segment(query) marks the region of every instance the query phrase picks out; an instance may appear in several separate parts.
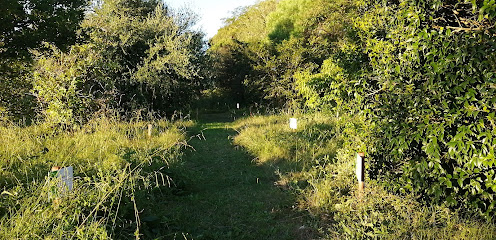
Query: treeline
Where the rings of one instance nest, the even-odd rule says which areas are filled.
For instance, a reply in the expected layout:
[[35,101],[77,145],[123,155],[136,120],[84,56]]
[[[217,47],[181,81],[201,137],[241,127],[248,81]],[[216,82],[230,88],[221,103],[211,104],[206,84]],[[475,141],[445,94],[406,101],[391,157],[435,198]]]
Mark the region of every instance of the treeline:
[[323,111],[343,116],[355,115],[354,120],[343,123],[342,130],[357,135],[354,142],[345,143],[354,151],[366,151],[369,161],[369,176],[382,181],[391,190],[404,193],[415,193],[423,202],[440,204],[491,219],[496,211],[496,165],[494,151],[496,144],[495,134],[496,86],[496,4],[491,1],[461,1],[417,0],[392,1],[268,0],[238,11],[233,16],[211,41],[210,53],[214,59],[218,87],[223,88],[242,102],[262,102],[270,106]]
[[9,1],[1,9],[2,18],[0,44],[0,110],[3,119],[33,119],[40,118],[47,122],[65,126],[77,123],[83,123],[93,116],[111,111],[119,113],[124,116],[134,112],[149,112],[167,115],[188,104],[192,98],[197,96],[202,86],[205,52],[202,32],[192,30],[192,26],[196,23],[196,15],[186,10],[174,11],[158,0],[120,0],[96,1]]

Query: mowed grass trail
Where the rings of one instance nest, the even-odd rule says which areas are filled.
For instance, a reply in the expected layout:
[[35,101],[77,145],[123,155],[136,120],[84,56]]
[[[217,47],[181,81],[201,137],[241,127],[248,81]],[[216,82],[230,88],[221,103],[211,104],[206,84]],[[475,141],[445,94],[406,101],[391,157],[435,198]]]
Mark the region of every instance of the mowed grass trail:
[[202,137],[193,137],[189,143],[195,150],[186,150],[184,170],[186,179],[181,194],[177,194],[161,206],[172,224],[168,226],[170,237],[176,235],[176,239],[183,239],[183,233],[187,233],[187,239],[276,239],[280,240],[289,239],[309,239],[301,231],[303,223],[302,214],[291,209],[295,200],[290,193],[281,189],[273,184],[277,179],[274,169],[264,166],[258,166],[252,161],[252,157],[232,144],[231,136],[237,134],[234,130],[229,128],[229,119],[223,115],[210,115],[203,118],[196,128],[190,130],[192,136],[198,135]]

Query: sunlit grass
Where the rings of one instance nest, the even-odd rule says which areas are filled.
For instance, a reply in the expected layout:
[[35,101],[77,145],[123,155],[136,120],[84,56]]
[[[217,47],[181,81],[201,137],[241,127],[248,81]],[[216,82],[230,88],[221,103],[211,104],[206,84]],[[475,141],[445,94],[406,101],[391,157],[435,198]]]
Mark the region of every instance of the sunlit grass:
[[[0,181],[3,187],[0,199],[0,236],[4,239],[69,239],[73,238],[88,239],[98,239],[139,237],[141,224],[138,208],[142,208],[148,204],[141,196],[152,189],[171,189],[174,180],[168,176],[169,169],[178,163],[182,147],[186,145],[184,128],[194,123],[186,121],[169,122],[165,121],[124,123],[113,119],[96,119],[80,128],[69,131],[58,131],[52,127],[41,124],[28,127],[8,126],[0,127]],[[74,190],[65,196],[53,197],[49,193],[54,183],[46,177],[52,166],[74,166]],[[148,136],[147,129],[149,123],[153,126],[152,137]]]
[[[293,191],[299,200],[299,208],[308,211],[319,219],[317,227],[323,239],[365,239],[369,238],[392,239],[493,239],[496,234],[496,226],[491,222],[461,217],[458,213],[441,206],[424,206],[416,200],[418,196],[393,194],[385,190],[380,183],[366,179],[366,190],[358,194],[355,173],[355,154],[359,151],[366,151],[368,142],[372,141],[362,119],[354,116],[332,116],[319,113],[314,114],[258,116],[246,118],[236,121],[233,125],[239,133],[235,138],[235,143],[243,147],[254,156],[259,164],[271,164],[280,168],[278,185]],[[289,128],[289,117],[298,117],[298,130],[293,130]]]
[[[496,234],[496,226],[492,223],[460,216],[457,212],[441,206],[424,206],[416,200],[418,196],[393,194],[385,190],[379,182],[366,179],[366,189],[362,194],[357,193],[354,162],[356,152],[365,149],[368,135],[360,120],[350,116],[335,117],[323,114],[301,114],[246,117],[231,124],[223,122],[209,122],[195,126],[190,143],[186,141],[185,128],[195,125],[190,121],[121,122],[111,119],[96,119],[81,128],[63,132],[45,125],[35,125],[30,127],[6,126],[0,127],[0,179],[2,190],[0,197],[0,239],[115,239],[146,238],[150,236],[166,236],[173,239],[209,238],[228,239],[238,237],[253,239],[267,233],[270,239],[285,238],[309,232],[311,238],[332,239],[364,239],[368,238],[393,239],[493,239]],[[74,191],[66,195],[53,197],[50,192],[55,183],[46,177],[51,166],[73,166],[75,173]],[[297,211],[304,211],[315,220],[295,229],[297,222],[284,214],[302,215]],[[252,157],[238,151],[230,145],[229,135],[235,135],[233,142],[246,150]],[[298,130],[289,129],[289,117],[298,117]],[[281,220],[273,220],[275,216],[287,222],[277,227],[264,226]],[[188,146],[188,158],[181,159],[183,146]],[[152,137],[147,136],[148,123],[153,125]],[[248,221],[253,230],[245,231],[242,227]],[[223,226],[232,226],[236,228],[228,232]],[[210,226],[217,226],[216,230],[206,231]],[[274,189],[274,182],[282,190]],[[288,191],[296,197],[288,197]]]

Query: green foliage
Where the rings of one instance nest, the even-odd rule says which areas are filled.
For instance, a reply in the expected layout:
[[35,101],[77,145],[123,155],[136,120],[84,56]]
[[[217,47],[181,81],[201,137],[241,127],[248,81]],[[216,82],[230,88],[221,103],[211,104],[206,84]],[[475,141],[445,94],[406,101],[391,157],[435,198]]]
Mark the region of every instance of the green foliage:
[[101,58],[95,51],[95,47],[89,44],[73,46],[68,53],[63,53],[54,46],[49,46],[51,51],[43,54],[38,53],[34,76],[34,91],[43,109],[44,118],[48,123],[73,124],[77,121],[82,123],[82,117],[92,113],[91,106],[96,104],[96,99],[87,85],[88,79],[94,79],[104,72],[89,72],[88,70],[93,66],[103,62]]
[[[367,77],[371,83],[373,94],[369,100],[382,138],[375,153],[372,168],[373,175],[385,175],[392,189],[421,193],[424,199],[477,212],[490,218],[494,215],[495,209],[494,173],[495,169],[493,136],[495,132],[493,119],[495,106],[494,89],[495,55],[488,53],[494,51],[496,44],[494,40],[494,18],[479,18],[472,10],[474,6],[465,3],[453,4],[445,2],[426,2],[406,1],[395,6],[386,8],[379,6],[371,8],[356,24],[358,28],[373,70]],[[463,22],[450,21],[451,18],[471,19]]]
[[355,161],[357,151],[364,151],[366,146],[371,145],[373,139],[371,135],[373,130],[364,115],[332,117],[322,114],[313,114],[295,115],[299,119],[298,130],[289,130],[288,119],[292,115],[281,115],[249,117],[236,122],[234,126],[239,129],[239,134],[235,138],[235,143],[240,145],[257,158],[258,164],[271,164],[278,168],[279,178],[277,185],[292,190],[299,200],[298,208],[307,210],[319,218],[318,226],[322,239],[444,239],[493,239],[496,229],[493,223],[463,218],[459,213],[440,206],[426,207],[419,203],[414,195],[393,194],[387,191],[381,183],[367,178],[365,191],[361,194],[356,192]]
[[246,9],[242,9],[231,18],[226,19],[226,25],[211,39],[209,53],[213,60],[215,87],[228,89],[235,98],[235,100],[242,103],[255,102],[261,103],[263,99],[264,83],[267,77],[258,75],[258,65],[264,64],[262,60],[270,58],[271,52],[267,49],[268,45],[266,38],[268,31],[266,27],[266,17],[275,9],[276,1],[271,0],[269,1],[263,1]]
[[305,100],[305,106],[314,109],[329,107],[335,107],[344,105],[344,100],[350,99],[344,95],[347,92],[342,89],[347,80],[347,76],[343,68],[340,67],[330,59],[324,61],[321,72],[313,75],[311,72],[300,72],[295,74],[296,82],[296,87],[299,93]]
[[[173,180],[170,176],[178,163],[185,137],[184,126],[190,126],[191,122],[181,122],[173,123],[162,121],[153,122],[154,130],[151,137],[147,136],[147,122],[138,122],[124,123],[109,119],[97,119],[81,128],[68,133],[57,133],[48,125],[36,125],[25,128],[13,126],[1,127],[0,178],[3,187],[0,199],[0,235],[5,239],[31,238],[60,239],[76,238],[81,239],[113,239],[117,238],[128,239],[132,237],[138,238],[144,234],[146,217],[139,210],[152,207],[150,199],[167,197],[174,188]],[[62,196],[54,196],[52,190],[56,182],[46,176],[52,166],[74,166],[74,190]]]
[[211,88],[201,92],[201,95],[198,100],[194,101],[192,104],[192,109],[196,109],[198,115],[198,111],[211,112],[224,113],[236,107],[237,102],[235,96],[230,95],[233,93],[223,88]]
[[[251,42],[232,34],[233,47],[224,49],[226,53],[235,53],[243,60],[243,77],[247,89],[252,88],[274,105],[298,106],[315,110],[331,110],[336,114],[358,114],[369,119],[365,124],[367,129],[374,128],[374,139],[368,142],[367,152],[371,154],[371,174],[395,191],[418,194],[425,202],[441,204],[456,209],[461,208],[470,214],[475,213],[491,218],[496,210],[494,139],[495,128],[493,112],[496,108],[494,72],[496,72],[494,3],[490,1],[459,2],[455,1],[424,1],[408,0],[396,2],[372,1],[368,2],[280,0],[266,16],[265,36]],[[242,18],[238,17],[227,25],[243,29]],[[246,11],[240,16],[251,16],[252,12]],[[225,32],[220,32],[216,37],[221,38]],[[242,73],[235,68],[231,68],[236,73]],[[276,142],[274,149],[281,148]]]
[[0,59],[0,121],[15,121],[24,119],[29,121],[35,117],[36,113],[34,110],[36,106],[36,102],[33,96],[29,95],[32,86],[30,78],[31,64],[32,62],[18,59]]
[[277,5],[277,9],[273,12],[267,17],[267,26],[270,32],[268,36],[271,40],[279,43],[290,38],[290,36],[300,34],[302,31],[301,27],[304,27],[300,24],[298,24],[300,19],[301,19],[300,15],[304,12],[302,9],[309,9],[309,5],[313,2],[306,0],[296,1],[282,1]]
[[29,57],[29,49],[37,48],[43,41],[52,43],[61,48],[65,48],[76,42],[76,31],[80,23],[84,17],[84,12],[87,5],[87,0],[76,0],[72,1],[60,0],[45,1],[45,0],[6,0],[2,2],[2,8],[0,11],[1,20],[0,27],[0,59],[10,58]]
[[[310,76],[317,73],[322,64],[332,53],[345,48],[344,43],[340,42],[346,34],[346,29],[351,22],[353,10],[361,3],[352,3],[348,1],[341,1],[333,2],[327,1],[285,0],[276,3],[272,1],[264,1],[247,9],[229,21],[225,27],[212,39],[212,47],[210,52],[218,58],[220,63],[228,63],[221,66],[218,77],[221,81],[232,75],[238,83],[242,83],[244,94],[254,96],[258,103],[262,99],[275,106],[297,106],[301,103],[300,94],[304,98],[315,98],[319,90],[309,90],[313,87],[300,83],[309,81],[299,78],[311,78]],[[352,63],[351,59],[345,59],[345,64]],[[304,72],[309,77],[303,77],[299,72]],[[247,37],[248,33],[253,37]]]
[[45,54],[38,54],[34,92],[43,107],[43,112],[47,120],[54,123],[72,123],[85,120],[90,114],[114,110],[120,111],[124,114],[142,109],[170,114],[175,110],[186,106],[201,88],[201,63],[203,56],[201,34],[190,30],[194,20],[188,13],[178,14],[171,12],[167,7],[154,1],[106,1],[92,12],[82,24],[82,31],[88,38],[84,43],[73,45],[68,53],[64,53],[52,47],[52,51]]
[[31,75],[32,57],[29,51],[38,48],[42,42],[49,42],[65,50],[76,41],[76,31],[83,18],[87,0],[68,1],[62,0],[47,1],[41,0],[24,0],[20,1],[4,0],[0,12],[0,105],[2,117],[7,120],[32,120],[35,115],[35,99],[29,94],[32,87]]

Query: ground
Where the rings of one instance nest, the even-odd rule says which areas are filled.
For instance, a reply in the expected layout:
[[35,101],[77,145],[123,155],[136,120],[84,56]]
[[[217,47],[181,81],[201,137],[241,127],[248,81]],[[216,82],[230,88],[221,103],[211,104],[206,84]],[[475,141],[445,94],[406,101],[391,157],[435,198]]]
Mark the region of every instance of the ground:
[[276,186],[277,176],[272,168],[267,166],[259,166],[253,162],[253,158],[238,147],[232,144],[232,137],[237,133],[229,127],[230,118],[226,115],[208,115],[203,117],[195,128],[189,129],[192,139],[188,142],[192,147],[185,152],[183,169],[186,174],[180,192],[156,208],[164,211],[171,224],[167,226],[169,237],[174,236],[178,239],[182,239],[184,233],[188,239],[285,239],[312,239],[311,235],[304,224],[305,214],[296,210],[294,206],[295,200],[293,194]]

